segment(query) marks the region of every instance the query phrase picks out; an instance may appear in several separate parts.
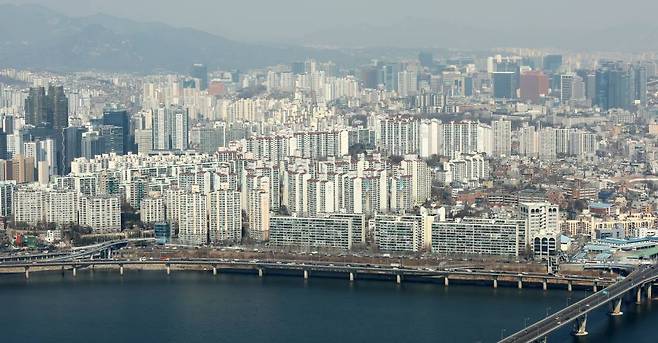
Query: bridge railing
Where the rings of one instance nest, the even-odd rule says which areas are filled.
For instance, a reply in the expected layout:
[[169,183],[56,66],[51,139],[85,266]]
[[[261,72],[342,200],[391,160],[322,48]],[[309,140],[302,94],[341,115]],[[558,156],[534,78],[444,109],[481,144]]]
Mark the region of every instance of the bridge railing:
[[[573,311],[576,309],[580,309],[579,313],[585,314],[605,304],[611,299],[613,299],[638,286],[657,278],[658,276],[658,270],[653,267],[642,266],[630,274],[625,278],[609,286],[604,289],[605,293],[598,292],[578,301],[567,307],[550,315],[515,333],[500,341],[501,343],[515,341],[515,337],[522,336],[527,333],[533,332],[543,326],[548,319],[555,317],[560,317]],[[534,337],[541,337],[546,335],[560,327],[565,325],[575,320],[577,318],[570,318],[566,321],[557,323],[548,330],[536,333]],[[656,271],[654,273],[644,276],[642,279],[634,280],[635,277],[647,271],[647,267]],[[624,285],[626,283],[630,284],[614,291],[612,295],[608,292],[611,290]],[[587,306],[594,298],[604,298],[591,305]],[[585,309],[583,312],[583,306]]]

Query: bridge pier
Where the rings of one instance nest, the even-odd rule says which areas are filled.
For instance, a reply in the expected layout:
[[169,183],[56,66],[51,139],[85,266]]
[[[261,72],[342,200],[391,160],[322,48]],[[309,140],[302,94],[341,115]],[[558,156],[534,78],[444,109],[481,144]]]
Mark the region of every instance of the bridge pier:
[[309,274],[308,270],[304,270],[303,272],[303,276],[306,281],[309,277]]
[[517,287],[518,289],[522,289],[523,288],[522,277],[519,277],[517,283]]
[[25,278],[28,279],[29,279],[29,267],[26,266],[24,269],[25,269]]
[[598,284],[595,280],[593,284],[593,291],[594,293],[598,292]]
[[622,303],[622,299],[621,297],[619,298],[614,300],[612,313],[611,311],[610,315],[613,316],[620,316],[624,313],[621,310]]
[[636,304],[641,304],[642,302],[642,287],[640,286],[639,285],[636,289]]
[[63,265],[61,268],[61,273],[63,277],[65,274],[65,268]]
[[166,264],[166,274],[169,275],[170,275],[171,271],[171,268],[170,264]]
[[494,276],[493,281],[493,288],[496,289],[498,288],[498,281],[496,276]]
[[444,286],[447,286],[445,287],[449,286],[449,278],[446,274],[446,276],[444,276]]
[[542,282],[542,286],[544,291],[548,290],[547,289],[547,283],[548,283],[547,279],[544,279]]
[[263,269],[260,269],[259,267],[258,271],[258,275],[259,277],[263,277]]
[[573,290],[573,285],[571,280],[569,280],[568,283],[567,288],[569,292],[572,292]]
[[119,267],[120,271],[120,275],[123,276],[124,274],[124,269],[123,264],[120,264]]
[[216,276],[218,272],[218,271],[216,266],[213,266],[213,275],[214,275]]
[[647,300],[650,301],[652,300],[652,284],[651,282],[647,284],[647,291],[646,289],[647,295]]
[[586,331],[587,315],[583,315],[576,320],[576,327],[573,333],[574,336],[584,336],[588,335],[588,332]]
[[77,268],[75,265],[72,269],[72,273],[73,277],[76,277],[77,275]]
[[349,275],[349,279],[351,282],[355,281],[355,274],[354,272],[350,272]]
[[397,274],[396,277],[396,282],[397,284],[401,284],[402,280],[402,276],[399,274]]

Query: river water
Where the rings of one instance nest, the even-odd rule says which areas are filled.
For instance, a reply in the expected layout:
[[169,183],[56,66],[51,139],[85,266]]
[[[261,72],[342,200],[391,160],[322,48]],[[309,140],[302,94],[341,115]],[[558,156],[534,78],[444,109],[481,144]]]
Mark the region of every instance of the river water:
[[[76,277],[54,273],[32,273],[28,281],[21,275],[0,275],[0,342],[287,342],[495,342],[504,334],[508,334],[541,317],[585,296],[585,291],[568,292],[560,290],[502,288],[494,289],[482,286],[425,284],[408,282],[398,285],[391,281],[358,280],[352,283],[345,279],[309,278],[267,275],[263,278],[250,275],[174,271],[170,277],[155,271],[127,271],[122,278],[116,271],[80,271]],[[569,335],[569,329],[564,329],[550,336],[549,342],[658,342],[658,302],[636,305],[629,299],[624,305],[624,316],[610,319],[603,309],[591,315],[588,321],[589,336],[577,340]]]

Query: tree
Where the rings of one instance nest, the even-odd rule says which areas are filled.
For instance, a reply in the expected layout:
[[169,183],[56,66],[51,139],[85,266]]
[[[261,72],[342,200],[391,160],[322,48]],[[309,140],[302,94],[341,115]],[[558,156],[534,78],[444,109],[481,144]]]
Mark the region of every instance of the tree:
[[526,260],[534,260],[534,252],[532,246],[529,244],[527,244],[525,248],[525,251],[524,256]]
[[404,157],[397,155],[392,155],[389,157],[389,161],[394,165],[400,165],[401,163],[404,159]]
[[428,167],[432,168],[441,166],[442,164],[441,158],[440,156],[435,154],[426,159],[426,164],[427,162]]
[[281,205],[278,212],[279,215],[288,216],[290,215],[290,213],[286,205]]
[[360,154],[366,153],[366,149],[363,143],[356,143],[352,145],[351,145],[348,150],[349,154],[352,158],[355,158]]
[[575,199],[571,205],[571,207],[572,209],[577,212],[581,212],[585,209],[588,208],[588,204],[586,200],[580,199]]

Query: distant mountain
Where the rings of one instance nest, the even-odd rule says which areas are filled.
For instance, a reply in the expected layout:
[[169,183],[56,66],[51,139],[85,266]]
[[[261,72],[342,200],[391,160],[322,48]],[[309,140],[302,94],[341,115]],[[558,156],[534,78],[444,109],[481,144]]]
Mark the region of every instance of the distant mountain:
[[0,4],[0,66],[9,66],[21,68],[34,68],[61,71],[91,70],[138,72],[169,71],[187,71],[192,63],[205,63],[211,67],[230,68],[246,68],[285,63],[308,58],[331,59],[341,63],[353,58],[336,50],[285,46],[248,44],[238,42],[197,30],[174,27],[158,23],[142,23],[101,14],[92,16],[75,18],[66,16],[43,7],[30,5],[17,6]]

